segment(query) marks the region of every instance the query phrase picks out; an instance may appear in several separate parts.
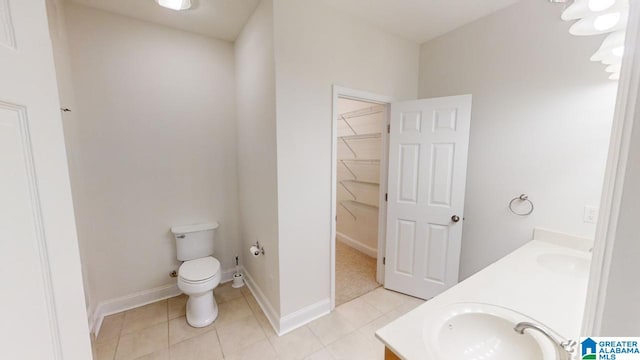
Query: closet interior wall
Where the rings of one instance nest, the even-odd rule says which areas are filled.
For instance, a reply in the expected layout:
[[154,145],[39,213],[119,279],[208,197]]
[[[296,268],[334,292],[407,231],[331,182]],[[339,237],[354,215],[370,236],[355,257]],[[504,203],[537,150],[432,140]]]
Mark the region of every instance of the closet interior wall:
[[338,98],[337,163],[337,240],[342,242],[372,257],[377,257],[379,200],[380,184],[380,161],[382,154],[382,135],[385,113],[385,106],[361,101]]

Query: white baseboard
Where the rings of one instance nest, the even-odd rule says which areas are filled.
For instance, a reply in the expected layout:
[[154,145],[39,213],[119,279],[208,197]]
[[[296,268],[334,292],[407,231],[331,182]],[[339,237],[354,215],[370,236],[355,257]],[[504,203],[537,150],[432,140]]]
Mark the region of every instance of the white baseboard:
[[279,335],[283,335],[300,327],[318,318],[330,313],[331,309],[330,299],[326,299],[294,312],[281,318],[280,323],[280,330]]
[[281,318],[278,313],[273,307],[260,288],[247,270],[244,267],[242,270],[244,274],[245,282],[248,288],[251,292],[277,334],[281,336],[314,320],[329,313],[330,313],[330,299],[326,299],[317,303],[311,305]]
[[[125,311],[159,301],[180,295],[182,292],[178,289],[177,284],[171,284],[145,290],[117,298],[99,302],[95,309],[91,313],[89,320],[89,326],[93,334],[97,337],[99,333],[104,317]],[[221,284],[232,280],[235,269],[227,269],[222,272]]]
[[[281,318],[279,314],[273,307],[260,288],[247,271],[243,267],[245,282],[249,290],[250,290],[272,326],[278,335],[283,335],[316,319],[329,313],[330,311],[330,300],[328,299],[313,304]],[[104,318],[109,315],[118,313],[176,296],[182,294],[175,283],[159,287],[138,292],[121,297],[100,302],[91,313],[89,320],[89,325],[92,333],[98,336]],[[223,271],[221,283],[231,281],[233,277],[234,268]]]
[[280,329],[280,318],[279,314],[273,307],[263,292],[251,276],[249,272],[243,267],[242,269],[244,277],[245,283],[248,288],[253,295],[259,305],[276,333],[281,336]]
[[342,242],[351,247],[373,258],[377,258],[377,249],[366,245],[360,242],[355,239],[337,231],[336,236],[337,240]]
[[100,302],[96,307],[93,317],[93,326],[92,331],[96,337],[98,336],[103,320],[106,316],[135,308],[172,297],[180,295],[181,293],[176,284],[171,284],[131,294],[118,298]]

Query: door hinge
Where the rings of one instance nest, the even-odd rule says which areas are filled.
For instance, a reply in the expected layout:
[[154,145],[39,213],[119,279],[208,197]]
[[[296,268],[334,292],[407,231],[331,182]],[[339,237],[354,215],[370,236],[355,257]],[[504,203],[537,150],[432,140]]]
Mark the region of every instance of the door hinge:
[[386,265],[386,257],[383,257],[383,265]]
[[388,193],[385,193],[385,202],[388,202]]
[[390,133],[390,124],[388,124],[387,127],[387,132]]

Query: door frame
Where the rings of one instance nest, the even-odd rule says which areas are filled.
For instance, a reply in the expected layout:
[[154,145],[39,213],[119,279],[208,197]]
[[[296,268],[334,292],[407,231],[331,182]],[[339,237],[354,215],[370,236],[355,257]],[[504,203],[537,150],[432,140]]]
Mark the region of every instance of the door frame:
[[384,270],[383,259],[385,254],[386,238],[386,212],[387,208],[384,196],[387,190],[388,162],[388,137],[387,126],[389,125],[390,105],[396,100],[392,97],[368,92],[345,87],[334,84],[332,87],[332,117],[331,122],[332,126],[331,149],[331,205],[330,222],[331,226],[330,237],[330,299],[331,311],[335,308],[336,283],[335,278],[336,256],[336,238],[337,228],[336,224],[337,210],[337,137],[338,111],[337,107],[339,98],[343,98],[355,100],[359,100],[386,106],[386,114],[381,137],[383,150],[380,162],[380,185],[378,223],[378,235],[376,280],[383,285],[384,278]]
[[640,119],[640,68],[640,3],[630,1],[629,20],[627,30],[623,66],[619,84],[614,118],[612,128],[600,209],[600,217],[598,221],[595,238],[582,327],[582,336],[602,336],[601,329],[606,303],[607,290],[611,269],[613,253],[617,236],[617,229],[622,201],[626,169],[629,161],[628,157],[632,142],[631,135],[633,126],[640,126],[638,120],[634,125],[634,119]]

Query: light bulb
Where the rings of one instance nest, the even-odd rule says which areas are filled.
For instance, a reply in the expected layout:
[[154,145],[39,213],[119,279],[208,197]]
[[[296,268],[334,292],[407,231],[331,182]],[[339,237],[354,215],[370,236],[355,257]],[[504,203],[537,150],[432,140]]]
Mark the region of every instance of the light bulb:
[[584,0],[582,1],[575,1],[564,10],[561,15],[562,20],[569,21],[579,19],[585,17],[585,14],[589,11],[587,2],[586,4]]
[[611,29],[615,27],[619,22],[621,18],[621,12],[611,12],[613,13],[604,14],[597,17],[594,21],[593,25],[595,29],[599,31],[603,31]]
[[612,54],[618,57],[622,57],[624,53],[624,46],[619,46],[617,47],[612,49]]
[[600,62],[603,64],[609,66],[607,65],[621,64],[622,62],[622,58],[611,55],[604,57]]
[[591,58],[592,61],[600,61],[606,57],[610,55],[621,57],[624,51],[625,35],[625,30],[619,30],[608,35],[604,40],[602,44],[598,50]]
[[589,0],[588,5],[589,10],[593,12],[599,12],[608,9],[615,4],[615,0]]
[[161,6],[169,9],[176,10],[186,10],[190,8],[191,8],[191,0],[154,0]]
[[621,64],[613,64],[606,67],[605,71],[609,73],[620,73],[621,71]]

